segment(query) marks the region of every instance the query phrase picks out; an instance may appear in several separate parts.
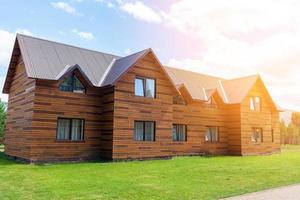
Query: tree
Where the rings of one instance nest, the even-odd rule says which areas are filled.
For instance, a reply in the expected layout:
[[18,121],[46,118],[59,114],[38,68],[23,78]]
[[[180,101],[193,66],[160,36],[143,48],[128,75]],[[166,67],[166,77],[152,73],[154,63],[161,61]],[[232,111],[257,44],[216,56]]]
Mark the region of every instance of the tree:
[[291,123],[297,127],[300,128],[300,112],[293,112],[292,115],[291,119]]
[[0,101],[0,138],[4,136],[4,132],[6,127],[6,106],[4,102]]

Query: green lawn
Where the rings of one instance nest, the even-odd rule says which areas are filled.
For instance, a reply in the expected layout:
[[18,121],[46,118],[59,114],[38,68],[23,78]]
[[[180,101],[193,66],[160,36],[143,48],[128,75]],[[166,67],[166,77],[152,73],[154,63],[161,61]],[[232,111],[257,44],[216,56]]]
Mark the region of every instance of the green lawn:
[[30,165],[17,163],[6,159],[2,153],[0,153],[0,199],[96,199],[216,199],[283,185],[291,184],[300,182],[300,148],[288,147],[279,155],[251,157],[180,157],[169,160],[165,160],[107,163],[56,164],[50,165]]

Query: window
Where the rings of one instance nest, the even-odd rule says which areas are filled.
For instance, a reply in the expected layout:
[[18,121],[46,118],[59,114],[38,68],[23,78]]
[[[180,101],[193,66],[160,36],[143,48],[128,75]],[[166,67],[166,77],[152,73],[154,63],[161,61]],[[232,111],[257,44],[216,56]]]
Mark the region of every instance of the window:
[[205,141],[208,142],[218,142],[219,140],[219,128],[217,127],[207,127],[205,133]]
[[151,121],[135,121],[134,124],[134,140],[139,141],[154,141],[155,139],[155,122]]
[[251,139],[252,142],[257,143],[263,142],[262,128],[252,128],[252,132]]
[[155,81],[154,79],[144,78],[136,78],[135,81],[135,95],[138,96],[142,96],[146,97],[155,98]]
[[187,137],[186,133],[187,131],[187,127],[186,125],[178,124],[173,124],[173,128],[172,135],[173,141],[187,141]]
[[259,97],[250,97],[250,110],[256,111],[260,111],[261,109],[261,98]]
[[73,74],[72,76],[68,77],[61,83],[59,87],[61,91],[64,91],[78,93],[86,93],[85,88],[78,78]]
[[56,135],[57,140],[65,140],[80,141],[84,139],[84,120],[82,119],[76,119],[62,118],[58,118],[57,125],[57,137]]

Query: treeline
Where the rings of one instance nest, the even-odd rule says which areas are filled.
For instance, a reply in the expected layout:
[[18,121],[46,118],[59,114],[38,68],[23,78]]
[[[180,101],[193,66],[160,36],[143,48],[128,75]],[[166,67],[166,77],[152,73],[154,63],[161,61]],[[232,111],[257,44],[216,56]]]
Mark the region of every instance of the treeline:
[[4,102],[0,101],[0,144],[4,143],[3,142],[3,139],[6,126],[6,118],[7,114],[6,109],[6,104]]
[[293,112],[291,118],[291,122],[288,124],[287,124],[283,121],[280,122],[281,141],[282,144],[290,144],[299,145],[300,143],[300,112]]

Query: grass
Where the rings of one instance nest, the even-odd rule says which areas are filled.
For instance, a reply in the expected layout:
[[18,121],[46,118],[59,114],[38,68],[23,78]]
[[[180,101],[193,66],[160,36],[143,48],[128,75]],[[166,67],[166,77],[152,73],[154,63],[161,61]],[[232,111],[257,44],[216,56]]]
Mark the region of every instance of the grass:
[[0,152],[0,199],[96,199],[216,199],[260,190],[300,182],[300,148],[288,146],[284,148],[282,154],[267,156],[235,157],[226,156],[208,157],[179,157],[168,160],[162,160],[108,163],[91,163],[69,164],[35,165],[22,164],[6,159],[3,153]]

